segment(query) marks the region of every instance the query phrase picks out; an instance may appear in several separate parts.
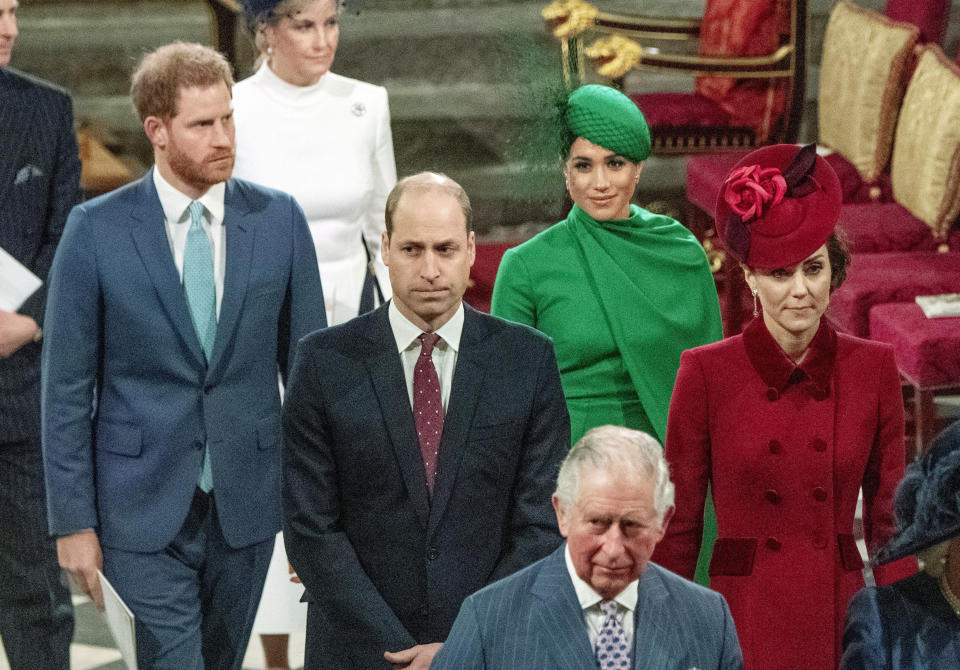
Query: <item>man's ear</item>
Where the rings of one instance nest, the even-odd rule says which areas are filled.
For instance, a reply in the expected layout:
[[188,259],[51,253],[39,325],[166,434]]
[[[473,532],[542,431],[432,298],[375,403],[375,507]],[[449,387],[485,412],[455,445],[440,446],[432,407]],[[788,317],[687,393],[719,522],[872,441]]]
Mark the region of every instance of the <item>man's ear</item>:
[[153,146],[161,149],[165,149],[169,141],[168,131],[166,123],[158,117],[154,116],[149,116],[144,119],[144,129],[147,136]]
[[567,515],[561,504],[557,493],[554,493],[551,500],[557,520],[560,533],[563,537],[567,537]]
[[389,235],[385,230],[381,235],[381,255],[383,262],[385,266],[389,267]]

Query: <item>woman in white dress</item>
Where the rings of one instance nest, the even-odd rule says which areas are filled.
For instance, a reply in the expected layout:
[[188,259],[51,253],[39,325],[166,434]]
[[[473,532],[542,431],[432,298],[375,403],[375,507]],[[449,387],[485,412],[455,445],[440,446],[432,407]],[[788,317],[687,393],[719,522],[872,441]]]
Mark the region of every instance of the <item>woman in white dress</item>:
[[247,17],[263,60],[256,73],[233,87],[237,148],[234,176],[288,192],[295,197],[305,213],[314,240],[330,325],[341,323],[383,301],[368,277],[368,256],[373,262],[383,300],[390,297],[389,280],[379,257],[380,238],[384,228],[384,204],[396,178],[387,93],[385,88],[330,73],[339,38],[339,0],[244,0]]
[[[234,176],[291,193],[304,211],[315,244],[329,324],[343,323],[391,297],[389,281],[379,253],[386,198],[397,180],[386,89],[330,73],[339,38],[340,0],[244,0],[245,15],[262,57],[256,73],[236,85],[233,92],[237,146]],[[253,631],[261,635],[268,668],[289,668],[287,650],[290,633],[305,630],[306,605],[299,602],[304,588],[291,582],[282,537],[278,538]]]

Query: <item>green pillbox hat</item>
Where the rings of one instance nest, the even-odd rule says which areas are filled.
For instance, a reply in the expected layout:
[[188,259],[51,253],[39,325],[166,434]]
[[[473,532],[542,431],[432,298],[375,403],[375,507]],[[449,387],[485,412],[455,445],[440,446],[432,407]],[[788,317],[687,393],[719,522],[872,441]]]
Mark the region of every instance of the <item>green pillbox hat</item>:
[[650,132],[643,115],[637,105],[621,92],[608,86],[592,84],[580,87],[569,95],[565,112],[565,121],[571,133],[616,153],[634,162],[642,161],[648,158],[651,148]]

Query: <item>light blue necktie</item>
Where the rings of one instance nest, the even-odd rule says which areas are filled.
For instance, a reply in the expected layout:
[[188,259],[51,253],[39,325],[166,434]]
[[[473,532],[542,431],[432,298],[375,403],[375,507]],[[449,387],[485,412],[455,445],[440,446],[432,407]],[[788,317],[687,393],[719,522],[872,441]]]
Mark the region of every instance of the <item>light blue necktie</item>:
[[[208,363],[213,349],[217,326],[216,303],[213,257],[210,242],[203,228],[202,222],[204,207],[199,201],[192,201],[189,206],[191,224],[186,239],[183,262],[183,283],[194,327]],[[214,487],[209,452],[205,445],[202,470],[197,484],[204,492],[209,492]]]

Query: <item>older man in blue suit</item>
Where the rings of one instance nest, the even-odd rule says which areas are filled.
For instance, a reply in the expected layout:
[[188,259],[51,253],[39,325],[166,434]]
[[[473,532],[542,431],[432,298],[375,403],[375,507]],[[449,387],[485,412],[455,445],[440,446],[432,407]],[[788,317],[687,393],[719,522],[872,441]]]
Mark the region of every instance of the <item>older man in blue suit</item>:
[[[40,440],[40,364],[43,316],[46,286],[41,287],[13,311],[0,310],[0,509],[5,510],[0,516],[0,633],[12,670],[59,670],[69,666],[69,646],[73,631],[72,609],[69,591],[57,561],[55,547],[48,534]],[[80,162],[74,132],[71,100],[63,89],[8,67],[18,33],[16,15],[18,0],[0,0],[0,246],[44,282],[69,211],[80,199]]]
[[240,667],[281,516],[278,369],[285,371],[297,339],[325,324],[321,286],[312,242],[301,210],[290,196],[231,178],[234,154],[230,67],[220,54],[201,45],[174,43],[145,56],[133,76],[132,95],[154,150],[155,168],[137,182],[73,209],[51,269],[43,363],[43,441],[51,531],[58,536],[60,562],[99,605],[103,601],[95,571],[100,567],[136,616],[139,667],[190,670]]
[[590,431],[571,449],[560,470],[552,503],[566,544],[534,565],[485,588],[466,599],[448,637],[430,668],[444,670],[581,670],[585,668],[651,670],[734,670],[744,666],[731,614],[723,597],[648,562],[673,512],[673,487],[660,445],[644,432],[606,425]]

